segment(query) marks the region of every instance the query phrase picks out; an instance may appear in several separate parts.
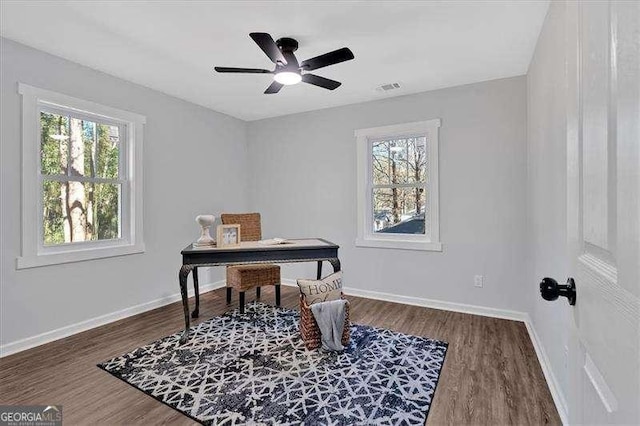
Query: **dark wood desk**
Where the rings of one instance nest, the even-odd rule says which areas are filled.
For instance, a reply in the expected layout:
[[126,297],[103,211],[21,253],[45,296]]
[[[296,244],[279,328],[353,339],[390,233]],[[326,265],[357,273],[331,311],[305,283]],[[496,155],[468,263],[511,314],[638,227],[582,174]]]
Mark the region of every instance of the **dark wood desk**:
[[199,314],[199,293],[197,268],[202,267],[222,266],[238,264],[273,263],[317,262],[317,278],[321,278],[323,261],[330,262],[335,272],[340,270],[340,262],[338,256],[338,245],[323,239],[314,238],[312,239],[293,239],[284,244],[274,245],[265,245],[258,242],[242,242],[240,246],[220,248],[214,247],[194,247],[190,245],[182,250],[182,266],[179,272],[179,282],[184,312],[185,326],[180,342],[185,343],[188,338],[190,323],[187,286],[188,275],[193,271],[193,276],[196,306],[191,316],[196,319]]

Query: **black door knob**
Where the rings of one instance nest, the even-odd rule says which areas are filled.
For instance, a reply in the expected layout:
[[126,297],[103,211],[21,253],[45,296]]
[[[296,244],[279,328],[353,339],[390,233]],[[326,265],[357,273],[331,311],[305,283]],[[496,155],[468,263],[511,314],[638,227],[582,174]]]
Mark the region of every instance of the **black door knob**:
[[553,278],[545,277],[540,284],[540,291],[542,298],[548,301],[554,301],[560,296],[567,297],[568,301],[570,305],[575,305],[576,301],[576,288],[574,278],[567,278],[567,285],[560,285]]

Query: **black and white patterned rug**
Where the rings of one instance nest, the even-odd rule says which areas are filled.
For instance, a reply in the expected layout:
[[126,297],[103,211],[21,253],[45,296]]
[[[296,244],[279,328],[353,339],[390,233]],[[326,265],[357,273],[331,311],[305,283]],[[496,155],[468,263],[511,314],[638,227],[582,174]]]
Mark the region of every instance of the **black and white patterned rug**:
[[447,342],[397,333],[384,329],[360,325],[352,325],[350,346],[342,354],[306,350],[298,332],[299,312],[255,302],[247,305],[246,314],[240,315],[238,310],[213,318],[191,328],[190,340],[183,345],[179,344],[179,333],[167,337],[100,364],[101,368],[160,401],[203,424],[223,425],[252,424],[287,425],[420,424],[425,423],[447,350]]

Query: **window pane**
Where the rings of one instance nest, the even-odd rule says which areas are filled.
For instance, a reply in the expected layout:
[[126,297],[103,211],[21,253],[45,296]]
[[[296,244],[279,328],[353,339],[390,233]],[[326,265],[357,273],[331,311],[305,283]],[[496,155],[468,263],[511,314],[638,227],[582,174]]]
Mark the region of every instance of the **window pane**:
[[95,176],[100,178],[117,179],[119,175],[120,137],[120,128],[116,126],[101,124],[97,124],[97,138],[96,151],[94,156],[95,160]]
[[372,177],[374,185],[403,184],[410,183],[425,182],[426,176],[427,161],[426,154],[426,137],[420,137],[418,138],[403,138],[373,142],[372,147]]
[[41,112],[40,116],[41,134],[41,173],[45,175],[57,175],[61,174],[66,175],[66,171],[68,155],[68,147],[69,135],[68,137],[69,124],[68,117],[44,112]]
[[421,137],[417,138],[411,138],[407,139],[407,168],[408,172],[407,179],[407,183],[426,182],[426,172],[428,163],[426,145],[426,137]]
[[67,175],[67,167],[69,167],[69,175],[97,178],[117,179],[119,175],[120,131],[119,127],[41,111],[41,169],[43,175]]
[[372,170],[373,184],[378,185],[391,184],[391,164],[392,164],[390,152],[390,141],[377,141],[372,143]]
[[43,237],[45,245],[61,244],[65,242],[65,236],[63,228],[64,217],[63,210],[63,203],[61,197],[61,186],[60,182],[52,181],[44,181],[43,186]]
[[98,178],[118,179],[119,154],[119,131],[118,127],[75,118],[71,118],[70,123],[71,163],[71,175]]
[[416,187],[414,188],[379,188],[373,189],[373,231],[377,233],[425,234],[425,213],[426,209],[425,202],[426,197],[424,187]]
[[73,181],[61,182],[44,180],[43,185],[43,236],[45,245],[53,245],[63,243],[115,239],[120,237],[120,184],[103,184]]

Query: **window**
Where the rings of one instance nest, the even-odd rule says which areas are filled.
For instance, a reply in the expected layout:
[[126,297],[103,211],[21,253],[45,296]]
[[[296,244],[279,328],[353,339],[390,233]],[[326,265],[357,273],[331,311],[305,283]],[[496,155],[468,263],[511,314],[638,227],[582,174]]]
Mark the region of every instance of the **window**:
[[20,83],[19,88],[23,101],[23,133],[22,256],[18,258],[17,268],[24,268],[100,258],[143,252],[142,229],[142,144],[144,117],[138,115],[29,86]]
[[358,233],[356,246],[440,251],[442,248],[439,240],[438,205],[438,130],[440,126],[440,119],[359,130],[355,131],[358,147]]

